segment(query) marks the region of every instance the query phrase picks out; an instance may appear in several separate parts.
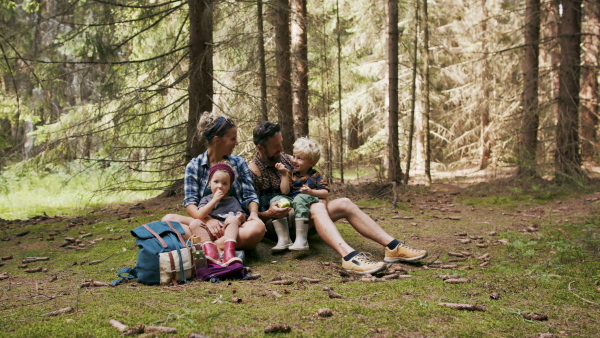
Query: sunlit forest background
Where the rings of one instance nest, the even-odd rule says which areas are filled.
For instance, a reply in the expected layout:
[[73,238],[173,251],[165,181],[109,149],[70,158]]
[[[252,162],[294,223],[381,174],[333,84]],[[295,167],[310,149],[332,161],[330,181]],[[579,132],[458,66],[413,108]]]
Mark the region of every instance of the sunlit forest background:
[[192,131],[203,111],[216,111],[231,117],[238,125],[240,143],[235,152],[248,160],[253,157],[252,129],[265,118],[283,124],[286,150],[296,137],[308,136],[320,142],[323,152],[318,167],[339,185],[356,179],[407,184],[409,178],[422,177],[421,183],[431,184],[431,173],[466,168],[514,167],[516,176],[580,184],[587,179],[583,164],[597,162],[598,72],[600,26],[599,1],[439,0],[290,0],[197,0],[0,0],[0,63],[2,99],[0,103],[0,217],[9,219],[46,212],[66,203],[77,209],[99,203],[126,201],[176,193],[188,161],[203,151]]

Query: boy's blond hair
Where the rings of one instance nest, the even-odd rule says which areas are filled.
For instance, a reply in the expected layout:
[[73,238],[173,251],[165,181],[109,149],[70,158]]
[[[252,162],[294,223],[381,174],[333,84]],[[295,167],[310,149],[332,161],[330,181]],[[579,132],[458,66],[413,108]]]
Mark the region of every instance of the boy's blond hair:
[[305,156],[307,160],[312,161],[316,163],[320,160],[320,148],[319,144],[315,141],[311,139],[304,137],[300,137],[302,138],[297,139],[293,145],[293,149],[294,153],[297,153]]

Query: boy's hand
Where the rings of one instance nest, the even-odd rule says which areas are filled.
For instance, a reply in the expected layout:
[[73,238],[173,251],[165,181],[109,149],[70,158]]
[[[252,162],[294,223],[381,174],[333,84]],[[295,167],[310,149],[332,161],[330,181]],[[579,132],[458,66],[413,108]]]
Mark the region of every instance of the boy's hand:
[[310,188],[306,185],[305,185],[301,187],[300,190],[301,193],[312,195],[312,193],[313,189]]
[[277,163],[276,162],[275,167],[282,175],[286,175],[290,172],[289,171],[282,163]]

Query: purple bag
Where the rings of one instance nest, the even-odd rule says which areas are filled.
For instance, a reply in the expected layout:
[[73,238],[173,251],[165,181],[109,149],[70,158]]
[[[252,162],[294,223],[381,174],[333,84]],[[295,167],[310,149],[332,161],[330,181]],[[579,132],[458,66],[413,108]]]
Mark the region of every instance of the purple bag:
[[221,280],[228,279],[244,279],[246,276],[246,269],[242,263],[236,262],[224,267],[217,264],[207,263],[206,266],[196,269],[196,278],[200,281],[209,281],[213,283],[217,283]]

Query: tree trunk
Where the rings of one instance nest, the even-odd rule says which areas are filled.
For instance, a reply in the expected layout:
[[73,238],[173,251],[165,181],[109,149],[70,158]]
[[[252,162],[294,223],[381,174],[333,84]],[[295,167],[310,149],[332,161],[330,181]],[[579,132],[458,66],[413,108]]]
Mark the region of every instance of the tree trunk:
[[525,44],[523,70],[524,82],[522,96],[522,128],[520,132],[518,167],[517,175],[528,178],[536,177],[536,160],[537,138],[539,123],[538,96],[539,61],[540,15],[540,0],[527,0],[525,16]]
[[428,12],[428,7],[427,0],[423,0],[423,14],[424,36],[424,69],[425,73],[424,80],[424,97],[425,103],[423,124],[424,122],[424,127],[425,155],[425,166],[424,171],[426,180],[425,182],[426,186],[430,186],[432,184],[430,164],[431,166],[430,132],[430,64],[429,41]]
[[294,122],[294,137],[297,138],[309,136],[308,113],[308,66],[307,43],[307,7],[306,0],[291,0],[292,8],[291,33],[292,37],[291,52],[293,62],[292,81],[292,94]]
[[559,99],[558,103],[559,111],[557,124],[556,141],[557,148],[555,164],[556,176],[557,181],[563,183],[571,182],[579,178],[583,178],[583,173],[581,169],[581,155],[579,151],[579,136],[578,119],[580,67],[581,0],[562,0],[563,13],[560,28],[561,57]]
[[408,184],[412,156],[413,140],[414,136],[415,122],[416,96],[416,83],[417,73],[418,41],[419,19],[419,4],[418,0],[415,0],[415,16],[413,48],[413,55],[411,89],[411,105],[410,120],[407,157],[406,174],[404,178],[404,184]]
[[189,92],[189,112],[187,126],[186,158],[188,162],[199,155],[205,150],[202,146],[197,134],[197,126],[201,116],[204,112],[208,112],[212,110],[213,91],[213,63],[212,59],[213,53],[213,43],[212,0],[189,0],[189,6],[190,28],[190,69]]
[[388,180],[392,182],[401,183],[402,179],[402,171],[400,166],[398,126],[398,39],[399,35],[398,26],[398,0],[388,0],[388,54],[389,80],[388,91],[389,99],[388,150],[389,161],[388,172]]
[[264,39],[263,16],[263,12],[262,8],[263,0],[257,0],[257,14],[258,36],[258,48],[260,69],[259,72],[260,81],[261,101],[261,115],[263,121],[268,121],[267,94],[267,86],[266,73],[265,56]]
[[279,120],[282,130],[284,152],[292,154],[293,149],[294,138],[293,127],[293,111],[291,99],[292,95],[291,78],[290,43],[290,31],[289,22],[290,8],[288,0],[275,0],[274,4],[276,16],[275,34],[276,54],[277,92],[277,104]]
[[583,40],[583,67],[581,71],[581,118],[582,156],[583,160],[590,161],[598,153],[596,147],[598,143],[597,127],[598,129],[599,99],[598,68],[600,52],[600,2],[596,0],[591,0],[586,2],[585,13],[585,18],[583,30],[585,34]]
[[338,58],[337,62],[338,68],[338,103],[339,125],[338,133],[339,137],[339,164],[341,183],[344,184],[344,170],[343,155],[344,151],[343,132],[342,105],[342,93],[341,70],[341,27],[339,15],[339,0],[336,0],[336,14],[337,46]]
[[488,56],[487,35],[487,30],[488,14],[486,0],[482,0],[482,52],[483,56],[482,79],[482,98],[480,106],[481,114],[480,137],[480,165],[479,169],[482,170],[486,168],[489,164],[491,152],[488,133],[488,129],[490,122],[489,100],[490,92],[489,88],[490,76]]

